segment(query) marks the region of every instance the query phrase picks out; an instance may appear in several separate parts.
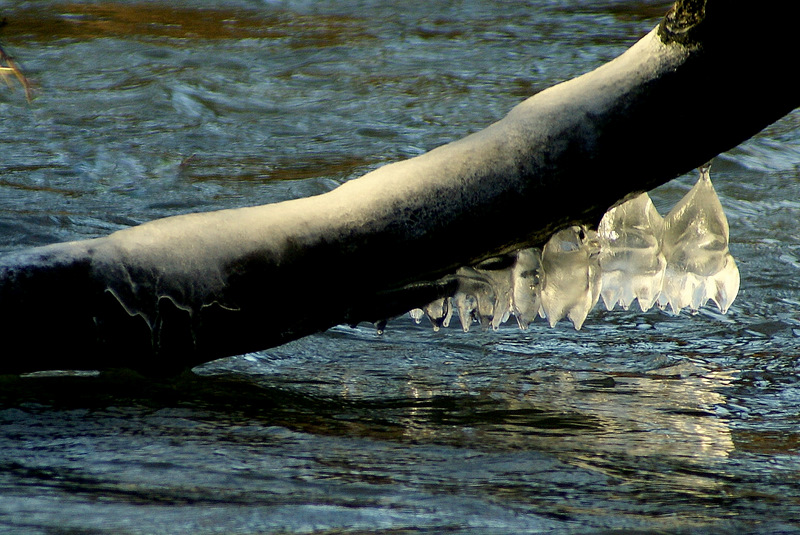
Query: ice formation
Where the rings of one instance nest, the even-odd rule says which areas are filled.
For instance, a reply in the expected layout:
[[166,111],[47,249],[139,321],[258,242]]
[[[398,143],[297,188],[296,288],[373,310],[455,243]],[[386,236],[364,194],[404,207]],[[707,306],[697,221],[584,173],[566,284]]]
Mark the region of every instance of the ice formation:
[[512,279],[512,311],[521,329],[526,329],[529,325],[541,311],[541,289],[544,275],[541,254],[538,249],[530,248],[517,251],[514,265],[511,271]]
[[626,311],[636,298],[642,311],[646,311],[653,306],[661,291],[666,265],[666,260],[662,250],[664,231],[664,221],[647,194],[643,193],[635,198],[612,208],[605,214],[598,226],[598,235],[601,247],[600,266],[602,273],[602,285],[601,296],[608,311],[618,304]]
[[686,307],[695,312],[710,300],[714,302],[722,313],[726,313],[738,292],[740,280],[737,266],[729,251],[729,230],[726,218],[709,176],[709,166],[703,166],[696,184],[665,218],[660,215],[647,194],[643,193],[610,209],[603,217],[596,232],[580,226],[573,226],[556,232],[541,250],[534,248],[521,249],[511,255],[457,270],[458,289],[453,296],[440,299],[410,313],[417,322],[427,315],[436,330],[449,324],[453,311],[457,311],[463,330],[468,331],[473,323],[478,323],[485,329],[496,329],[513,315],[521,329],[525,329],[538,316],[546,319],[551,327],[566,316],[577,330],[581,328],[588,314],[601,297],[608,311],[618,305],[627,310],[635,300],[643,312],[655,306],[676,314]]
[[545,245],[542,252],[542,265],[545,276],[541,291],[541,307],[551,327],[565,316],[571,320],[576,329],[580,329],[586,317],[597,301],[600,294],[601,276],[599,261],[600,248],[596,233],[589,231],[582,227],[573,226],[555,233]]
[[696,311],[709,300],[714,301],[721,312],[725,313],[738,292],[740,280],[738,269],[729,250],[729,226],[720,202],[711,183],[708,166],[700,168],[700,177],[695,185],[683,199],[672,209],[665,219],[663,247],[667,263],[663,286],[657,303],[663,308],[669,307],[676,314],[686,307]]

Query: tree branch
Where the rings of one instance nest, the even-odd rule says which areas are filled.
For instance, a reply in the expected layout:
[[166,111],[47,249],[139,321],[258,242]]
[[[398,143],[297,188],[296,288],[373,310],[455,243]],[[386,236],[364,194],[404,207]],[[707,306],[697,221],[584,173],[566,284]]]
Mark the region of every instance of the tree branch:
[[0,370],[12,372],[59,368],[99,369],[124,366],[152,372],[172,371],[220,357],[263,349],[345,322],[374,321],[396,315],[454,290],[447,276],[459,268],[523,246],[540,245],[556,230],[570,224],[596,224],[608,208],[631,194],[648,190],[696,167],[745,140],[800,104],[793,71],[797,48],[792,29],[798,8],[790,1],[753,9],[749,2],[734,0],[681,0],[659,26],[615,60],[587,74],[548,89],[521,103],[500,121],[479,132],[415,158],[385,166],[323,195],[271,205],[166,218],[96,239],[14,252],[0,258],[0,322],[7,340],[18,339],[26,345],[24,358],[5,351]]

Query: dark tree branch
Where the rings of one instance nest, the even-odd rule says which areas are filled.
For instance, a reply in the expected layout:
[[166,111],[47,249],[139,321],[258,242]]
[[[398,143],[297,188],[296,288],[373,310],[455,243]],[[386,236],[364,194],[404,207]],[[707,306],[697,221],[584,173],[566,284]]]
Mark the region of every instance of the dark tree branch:
[[17,372],[41,369],[130,367],[148,371],[175,370],[224,356],[262,349],[346,322],[372,321],[396,315],[452,290],[446,277],[456,269],[525,245],[541,245],[556,229],[575,223],[595,224],[609,207],[630,194],[648,190],[694,168],[752,136],[800,104],[794,73],[798,46],[793,33],[798,8],[794,2],[763,2],[756,6],[742,0],[685,0],[678,2],[659,27],[617,59],[585,75],[546,90],[515,107],[504,119],[477,133],[407,161],[390,164],[323,195],[271,205],[167,218],[92,240],[62,244],[11,253],[0,259],[0,323],[7,341],[16,340],[26,347],[24,355],[4,351],[0,371]]

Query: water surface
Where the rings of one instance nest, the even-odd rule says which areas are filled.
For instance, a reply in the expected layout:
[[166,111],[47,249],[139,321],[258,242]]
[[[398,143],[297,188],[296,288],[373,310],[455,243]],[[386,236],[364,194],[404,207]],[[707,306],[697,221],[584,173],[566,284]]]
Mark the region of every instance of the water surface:
[[[0,395],[0,533],[173,533],[334,532],[583,533],[640,530],[651,532],[800,532],[800,229],[800,115],[794,113],[716,160],[711,174],[730,221],[732,245],[743,278],[739,296],[726,317],[706,308],[695,316],[594,310],[580,332],[563,322],[553,329],[538,321],[523,333],[509,323],[496,332],[433,331],[406,318],[393,319],[381,337],[369,326],[341,327],[266,351],[211,363],[175,381],[155,381],[120,372],[91,376],[2,378]],[[0,251],[102,235],[137,223],[175,214],[268,203],[325,192],[380,165],[413,156],[487,126],[528,95],[611,60],[656,24],[668,3],[636,1],[431,2],[401,6],[379,0],[176,2],[0,2],[0,39],[35,84],[36,99],[28,105],[21,90],[0,89]],[[693,172],[650,193],[663,214],[694,184]],[[6,345],[3,358],[25,358]]]

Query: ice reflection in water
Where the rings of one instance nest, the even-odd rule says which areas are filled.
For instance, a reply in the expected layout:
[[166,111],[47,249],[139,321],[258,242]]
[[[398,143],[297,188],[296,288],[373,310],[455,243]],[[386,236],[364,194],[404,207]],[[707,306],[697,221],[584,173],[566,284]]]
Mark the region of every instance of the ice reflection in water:
[[[342,340],[354,353],[313,372],[287,379],[287,368],[308,369],[318,358],[325,340],[295,342],[285,352],[271,352],[270,356],[239,361],[242,370],[258,371],[268,383],[315,384],[314,390],[335,397],[351,407],[336,417],[349,423],[348,434],[406,443],[411,453],[428,444],[459,448],[451,454],[457,459],[468,454],[488,459],[512,456],[518,465],[504,473],[489,474],[491,481],[481,481],[489,499],[509,500],[521,507],[541,507],[542,497],[535,495],[547,485],[556,496],[547,510],[596,515],[596,507],[605,508],[615,524],[633,522],[626,507],[605,502],[618,492],[628,496],[649,493],[651,508],[674,502],[682,509],[693,503],[707,507],[730,490],[721,466],[734,451],[731,429],[715,412],[727,402],[720,390],[727,387],[735,371],[711,371],[704,362],[688,363],[653,355],[564,359],[566,348],[551,357],[530,355],[529,341],[516,339],[518,333],[505,328],[491,335],[505,340],[482,359],[477,356],[484,341],[473,340],[489,334],[472,333],[469,345],[450,337],[440,345],[429,350],[424,343],[404,350],[391,343],[370,341],[368,331],[352,332],[344,329],[327,334],[329,344]],[[577,510],[570,498],[577,491],[594,497]],[[552,466],[542,472],[533,460],[543,455]],[[473,482],[475,468],[458,476]],[[363,343],[371,348],[370,355],[358,349]]]
[[[238,364],[268,376],[270,381],[313,383],[319,391],[347,402],[374,404],[386,418],[398,421],[405,437],[415,442],[421,439],[493,449],[515,448],[559,451],[569,436],[570,448],[621,455],[708,459],[725,457],[733,448],[727,424],[715,417],[717,408],[727,403],[720,390],[727,387],[735,370],[713,371],[699,365],[651,355],[634,355],[639,370],[633,372],[627,358],[607,364],[605,358],[574,359],[555,368],[556,358],[531,357],[528,340],[515,340],[507,328],[500,333],[505,340],[489,357],[475,361],[470,357],[486,340],[467,345],[451,340],[446,347],[417,354],[414,347],[403,350],[390,343],[383,349],[363,339],[378,355],[362,356],[358,353],[327,365],[309,376],[287,378],[283,366],[303,365],[303,356],[315,361],[319,340],[307,346],[301,341],[266,358],[255,358]],[[350,344],[362,345],[344,330],[330,334],[333,340],[348,339]],[[395,402],[382,403],[372,397],[378,394]],[[395,354],[395,359],[381,359],[383,351]]]

